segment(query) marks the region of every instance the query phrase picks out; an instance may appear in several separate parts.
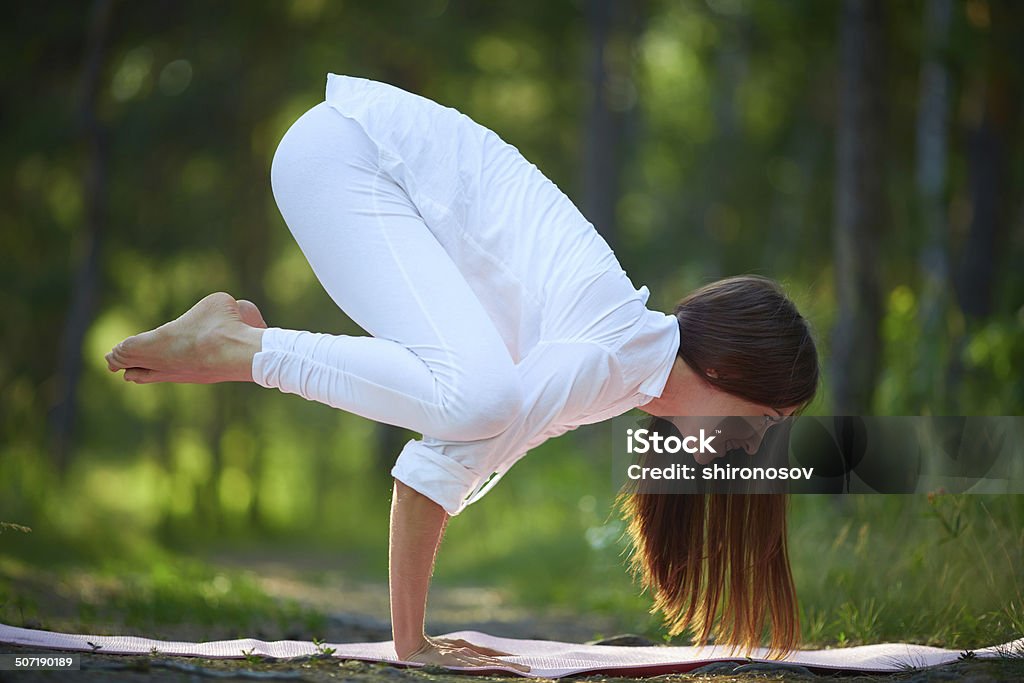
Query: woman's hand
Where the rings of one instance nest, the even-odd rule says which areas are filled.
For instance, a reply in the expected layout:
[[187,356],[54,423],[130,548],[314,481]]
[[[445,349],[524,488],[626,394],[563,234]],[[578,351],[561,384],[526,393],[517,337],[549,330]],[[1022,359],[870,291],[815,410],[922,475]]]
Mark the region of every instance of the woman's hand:
[[526,673],[530,671],[530,667],[498,659],[497,656],[508,656],[512,654],[484,646],[473,644],[463,639],[454,639],[426,636],[422,647],[402,659],[406,661],[438,665],[446,667],[473,667],[496,666],[508,667]]

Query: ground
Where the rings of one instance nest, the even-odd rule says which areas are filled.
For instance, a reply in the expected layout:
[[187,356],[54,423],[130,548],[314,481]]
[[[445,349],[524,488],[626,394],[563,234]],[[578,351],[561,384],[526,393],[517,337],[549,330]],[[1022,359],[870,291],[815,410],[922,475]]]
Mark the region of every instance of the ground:
[[[357,581],[291,557],[284,563],[236,556],[219,560],[251,571],[266,594],[292,606],[285,614],[248,624],[244,635],[267,640],[317,637],[328,643],[389,640],[387,589],[385,582]],[[203,680],[402,681],[465,681],[467,676],[433,668],[403,669],[381,664],[325,658],[285,662],[180,658],[158,655],[133,657],[83,653],[83,670],[75,673],[45,672],[0,672],[0,681],[199,681]],[[498,591],[478,588],[452,588],[436,585],[430,594],[430,634],[459,630],[478,630],[500,636],[585,642],[622,633],[621,625],[608,615],[570,613],[563,610],[528,610],[511,607]],[[82,596],[100,597],[114,589],[96,577],[82,576],[74,586],[65,577],[57,590],[40,590],[55,583],[54,578],[37,573],[15,580],[15,587],[37,594],[35,609],[44,616],[46,629],[78,631],[82,624]],[[1000,661],[962,661],[936,669],[882,676],[834,676],[845,681],[959,681],[975,683],[998,681],[1024,681],[1024,659]],[[108,614],[87,612],[104,632],[168,639],[204,640],[239,637],[238,628],[204,616],[195,623],[186,618],[167,623],[132,624],[130,620],[117,623]],[[657,677],[658,681],[808,681],[807,673],[771,671],[732,672],[719,670],[687,675],[676,674]],[[574,680],[606,682],[636,680],[585,675]],[[0,644],[0,653],[22,653],[38,651]],[[520,677],[475,676],[481,680],[519,681]],[[327,618],[309,620],[313,610]]]

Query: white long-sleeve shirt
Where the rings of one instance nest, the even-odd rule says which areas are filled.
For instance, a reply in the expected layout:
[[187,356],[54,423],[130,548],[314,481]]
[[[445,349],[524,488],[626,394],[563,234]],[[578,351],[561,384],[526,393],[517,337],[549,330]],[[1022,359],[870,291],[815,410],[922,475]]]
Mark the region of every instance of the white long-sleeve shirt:
[[[622,344],[610,346],[586,339],[543,340],[534,345],[518,365],[526,394],[522,409],[509,429],[494,437],[472,442],[452,442],[426,438],[408,443],[399,456],[391,472],[394,477],[443,506],[450,515],[455,515],[480,498],[496,484],[509,468],[529,451],[547,440],[583,425],[612,418],[661,395],[675,358],[678,347],[679,328],[673,317],[646,310],[622,332]],[[646,287],[636,300],[646,302]]]
[[[525,395],[520,409],[509,427],[492,438],[460,442],[437,440],[428,435],[405,445],[390,474],[455,515],[480,498],[531,448],[577,427],[614,417],[661,395],[679,349],[679,326],[674,316],[647,309],[648,289],[635,287],[605,241],[568,198],[532,164],[491,131],[453,109],[389,85],[364,79],[329,74],[325,101],[347,117],[357,120],[379,149],[382,167],[404,188],[429,227],[465,277],[498,330],[520,374]],[[269,375],[281,351],[266,347],[253,361],[256,382],[300,394],[301,379],[291,388]]]

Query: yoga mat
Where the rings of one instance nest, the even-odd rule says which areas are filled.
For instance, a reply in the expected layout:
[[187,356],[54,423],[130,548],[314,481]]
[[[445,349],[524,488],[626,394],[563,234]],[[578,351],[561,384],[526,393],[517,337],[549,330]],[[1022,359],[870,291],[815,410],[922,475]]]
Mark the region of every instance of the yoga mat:
[[[448,667],[453,670],[480,672],[507,672],[529,677],[558,678],[571,675],[601,673],[611,675],[644,677],[672,673],[685,673],[715,662],[734,662],[738,664],[769,661],[764,647],[753,651],[750,658],[728,654],[725,648],[707,647],[701,652],[693,646],[657,646],[635,647],[578,644],[567,642],[496,637],[475,630],[449,632],[442,637],[463,638],[473,643],[517,653],[507,661],[529,665],[532,670],[527,674],[500,667]],[[250,639],[198,643],[165,641],[136,637],[77,635],[14,627],[0,624],[0,642],[38,648],[117,654],[150,655],[154,649],[161,655],[228,659],[244,657],[243,653],[284,659],[314,655],[319,651],[314,643],[299,641],[265,641]],[[924,668],[954,662],[962,655],[962,651],[902,643],[887,643],[837,649],[793,652],[781,663],[805,667],[817,673],[830,673],[838,671],[875,672],[893,672],[913,668]],[[401,662],[395,655],[392,640],[366,643],[322,644],[336,650],[332,657],[396,664],[415,667],[423,664]],[[1024,656],[1024,637],[1002,645],[973,650],[975,657]]]

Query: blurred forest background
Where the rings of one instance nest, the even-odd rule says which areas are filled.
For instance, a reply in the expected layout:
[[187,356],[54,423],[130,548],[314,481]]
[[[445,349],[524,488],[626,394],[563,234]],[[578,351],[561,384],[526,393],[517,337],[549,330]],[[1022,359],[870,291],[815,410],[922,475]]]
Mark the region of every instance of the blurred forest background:
[[[383,80],[462,111],[515,145],[570,196],[610,243],[635,284],[649,284],[652,308],[668,311],[686,292],[716,277],[753,272],[780,279],[815,328],[826,376],[812,414],[1021,414],[1024,407],[1024,40],[1024,3],[1008,0],[635,0],[476,2],[466,0],[93,1],[11,4],[4,22],[0,226],[0,520],[31,526],[31,533],[0,529],[0,621],[16,622],[31,602],[18,595],[18,576],[60,566],[151,567],[216,550],[263,548],[282,557],[317,547],[353,571],[384,578],[391,465],[403,443],[416,435],[252,385],[131,385],[106,370],[103,356],[118,340],[176,317],[208,292],[223,290],[258,303],[271,326],[362,335],[324,294],[278,214],[268,181],[275,144],[299,114],[322,100],[327,71]],[[827,498],[798,496],[792,500],[791,549],[808,639],[988,638],[1024,632],[1024,503],[1017,496]],[[658,626],[622,569],[620,523],[612,517],[606,427],[594,424],[542,445],[484,499],[452,521],[438,560],[436,581],[504,586],[520,601],[611,610],[652,634]]]

